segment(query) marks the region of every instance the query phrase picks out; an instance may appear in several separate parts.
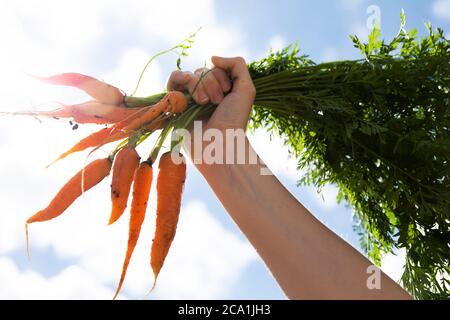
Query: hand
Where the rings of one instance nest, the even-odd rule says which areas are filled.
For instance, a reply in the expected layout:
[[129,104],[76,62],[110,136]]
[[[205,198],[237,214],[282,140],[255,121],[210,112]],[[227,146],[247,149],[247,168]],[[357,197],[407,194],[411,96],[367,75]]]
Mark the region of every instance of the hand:
[[[168,90],[188,91],[192,95],[195,102],[201,105],[204,105],[210,102],[218,105],[212,116],[204,124],[203,129],[213,128],[221,130],[232,129],[246,129],[250,112],[255,98],[256,91],[249,73],[244,59],[239,57],[233,58],[212,57],[213,69],[209,70],[205,68],[197,69],[194,73],[190,72],[174,71],[169,78],[167,86]],[[202,74],[206,75],[200,80]]]

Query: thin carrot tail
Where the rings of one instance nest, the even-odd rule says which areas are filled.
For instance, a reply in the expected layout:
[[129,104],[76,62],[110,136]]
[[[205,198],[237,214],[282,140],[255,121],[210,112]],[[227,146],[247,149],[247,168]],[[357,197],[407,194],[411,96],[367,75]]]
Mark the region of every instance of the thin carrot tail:
[[144,296],[144,297],[148,297],[153,291],[155,289],[158,276],[156,275],[154,279],[153,285],[152,286]]
[[29,110],[10,112],[2,112],[2,115],[16,115],[35,116],[54,117],[60,117],[69,116],[69,114],[64,113],[63,114],[61,109],[55,109],[57,110],[45,111],[29,111]]
[[130,259],[131,259],[132,252],[135,250],[133,248],[131,251],[129,250],[128,249],[126,255],[122,269],[121,277],[117,288],[115,294],[113,298],[115,301],[122,287],[126,274]]
[[70,154],[72,153],[70,149],[69,151],[63,153],[56,159],[49,164],[44,168],[48,169],[49,168],[57,162],[65,158]]
[[29,239],[28,226],[29,222],[25,223],[25,227],[26,243],[26,254],[29,261],[31,261],[30,253],[29,248]]

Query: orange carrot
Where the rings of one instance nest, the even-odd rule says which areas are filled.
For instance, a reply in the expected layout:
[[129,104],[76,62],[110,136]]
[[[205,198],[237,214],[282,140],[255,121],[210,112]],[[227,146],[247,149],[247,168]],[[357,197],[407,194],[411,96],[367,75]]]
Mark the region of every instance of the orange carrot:
[[[116,131],[121,129],[126,124],[122,123],[117,124],[107,128],[103,128],[100,130],[95,132],[84,138],[77,143],[68,150],[63,153],[55,160],[51,163],[48,167],[58,161],[63,159],[69,155],[73,153],[82,151],[87,149],[91,147],[95,147],[102,144],[104,140],[108,139],[111,134]],[[117,136],[118,140],[126,137],[125,133],[123,136]]]
[[153,170],[150,162],[146,161],[141,163],[139,167],[135,172],[133,190],[133,198],[130,213],[129,234],[127,250],[118,287],[115,294],[114,299],[116,298],[119,293],[126,275],[126,273],[131,257],[138,240],[142,224],[144,220],[152,181]]
[[179,113],[183,111],[187,106],[187,102],[186,98],[184,94],[178,91],[169,91],[163,99],[154,105],[149,108],[148,111],[135,118],[130,124],[122,130],[128,133],[140,128],[147,123],[153,120],[167,112],[174,113]]
[[159,172],[157,182],[157,194],[156,229],[151,250],[151,264],[154,275],[154,288],[159,273],[162,267],[175,235],[177,226],[180,209],[182,193],[186,175],[186,164],[184,156],[180,154],[177,162],[172,159],[172,152],[167,152],[161,156],[159,163]]
[[114,223],[123,213],[126,208],[130,190],[133,180],[134,174],[139,165],[140,158],[134,147],[124,147],[116,155],[113,166],[111,189],[111,195],[112,209],[110,217],[109,224]]
[[85,92],[93,98],[99,102],[107,104],[118,105],[122,103],[124,99],[124,95],[122,93],[119,89],[108,84],[104,82],[94,78],[86,75],[75,73],[65,73],[47,77],[38,77],[34,76],[34,78],[47,83],[58,85],[68,86],[75,87]]
[[166,94],[164,98],[157,103],[151,106],[142,108],[143,111],[136,114],[130,122],[120,130],[118,130],[110,135],[102,144],[106,144],[121,139],[124,135],[127,136],[132,132],[141,128],[148,130],[147,128],[151,128],[153,130],[160,127],[165,120],[164,115],[167,112],[181,112],[187,105],[186,99],[183,93],[175,91]]
[[62,188],[46,208],[38,212],[29,218],[26,222],[28,224],[35,222],[47,221],[59,216],[82,194],[83,190],[86,191],[92,188],[100,182],[109,174],[111,167],[111,160],[107,157],[102,159],[97,159],[89,164],[70,179]]
[[[83,151],[91,147],[98,147],[110,142],[112,142],[126,138],[129,134],[120,130],[126,125],[126,121],[122,121],[108,128],[104,128],[89,135],[81,140],[73,146],[68,150],[63,153],[55,160],[50,164],[46,167],[49,167],[58,161],[63,159],[73,153]],[[160,128],[164,126],[164,121],[157,121],[157,122],[148,124],[143,128],[147,131],[152,131]],[[114,134],[113,138],[111,136]]]

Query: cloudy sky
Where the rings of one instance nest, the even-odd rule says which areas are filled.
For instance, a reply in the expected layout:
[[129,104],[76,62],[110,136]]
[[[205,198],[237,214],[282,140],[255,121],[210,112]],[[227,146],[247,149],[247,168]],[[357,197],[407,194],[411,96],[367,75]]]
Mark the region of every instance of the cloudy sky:
[[[348,38],[349,33],[367,37],[367,22],[375,5],[380,14],[383,37],[390,37],[397,32],[401,7],[406,10],[409,26],[424,32],[423,22],[430,21],[450,31],[450,0],[392,1],[339,0],[293,1],[228,1],[215,0],[193,1],[60,1],[42,0],[38,2],[0,0],[0,38],[2,42],[0,53],[0,112],[34,108],[51,101],[78,102],[88,98],[79,92],[66,88],[48,86],[31,80],[25,73],[44,75],[65,72],[80,72],[100,78],[130,93],[144,64],[149,56],[172,46],[202,26],[190,55],[182,64],[186,70],[209,64],[211,54],[227,56],[242,55],[249,61],[265,56],[270,48],[277,49],[297,40],[304,53],[309,54],[316,62],[359,57]],[[66,122],[2,116],[0,122],[0,298],[75,299],[111,299],[117,283],[126,247],[128,222],[125,216],[115,225],[107,227],[109,211],[109,184],[105,182],[87,193],[58,219],[30,226],[31,262],[25,258],[24,221],[38,209],[44,207],[63,183],[84,164],[86,154],[75,155],[49,169],[44,169],[59,153],[93,130],[94,126],[83,126],[74,132]],[[180,221],[176,237],[151,299],[285,299],[284,295],[256,253],[231,220],[200,175],[189,165]],[[300,176],[279,137],[271,138],[261,130],[250,137],[257,152],[285,185],[312,213],[359,251],[358,239],[352,230],[352,211],[343,204],[336,205],[336,188],[328,185],[319,195],[312,187],[296,188],[296,181]],[[153,189],[147,216],[120,298],[141,299],[152,284],[152,275],[149,264],[149,250],[154,230],[155,193]],[[156,61],[150,68],[138,93],[144,95],[160,92],[174,66],[175,56],[168,55]],[[382,268],[397,281],[403,265],[403,252],[385,257]],[[145,157],[152,143],[148,140],[139,151]],[[96,156],[104,156],[104,151],[99,151]]]

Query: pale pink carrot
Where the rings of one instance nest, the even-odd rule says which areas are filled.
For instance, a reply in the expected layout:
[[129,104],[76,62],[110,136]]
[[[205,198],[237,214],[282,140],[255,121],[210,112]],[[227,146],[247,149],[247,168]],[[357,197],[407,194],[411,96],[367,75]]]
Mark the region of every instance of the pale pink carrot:
[[42,77],[32,76],[39,80],[50,84],[68,86],[75,87],[83,91],[99,102],[107,104],[118,105],[123,102],[124,96],[122,92],[117,88],[104,82],[90,76],[77,73],[65,73],[46,77]]
[[12,115],[21,115],[38,116],[57,118],[70,118],[80,124],[88,123],[101,124],[107,124],[116,123],[124,120],[125,119],[132,119],[141,112],[143,108],[129,108],[122,106],[117,106],[108,104],[104,104],[96,101],[89,101],[84,103],[71,105],[65,105],[62,107],[54,110],[46,111],[21,111],[8,113]]

